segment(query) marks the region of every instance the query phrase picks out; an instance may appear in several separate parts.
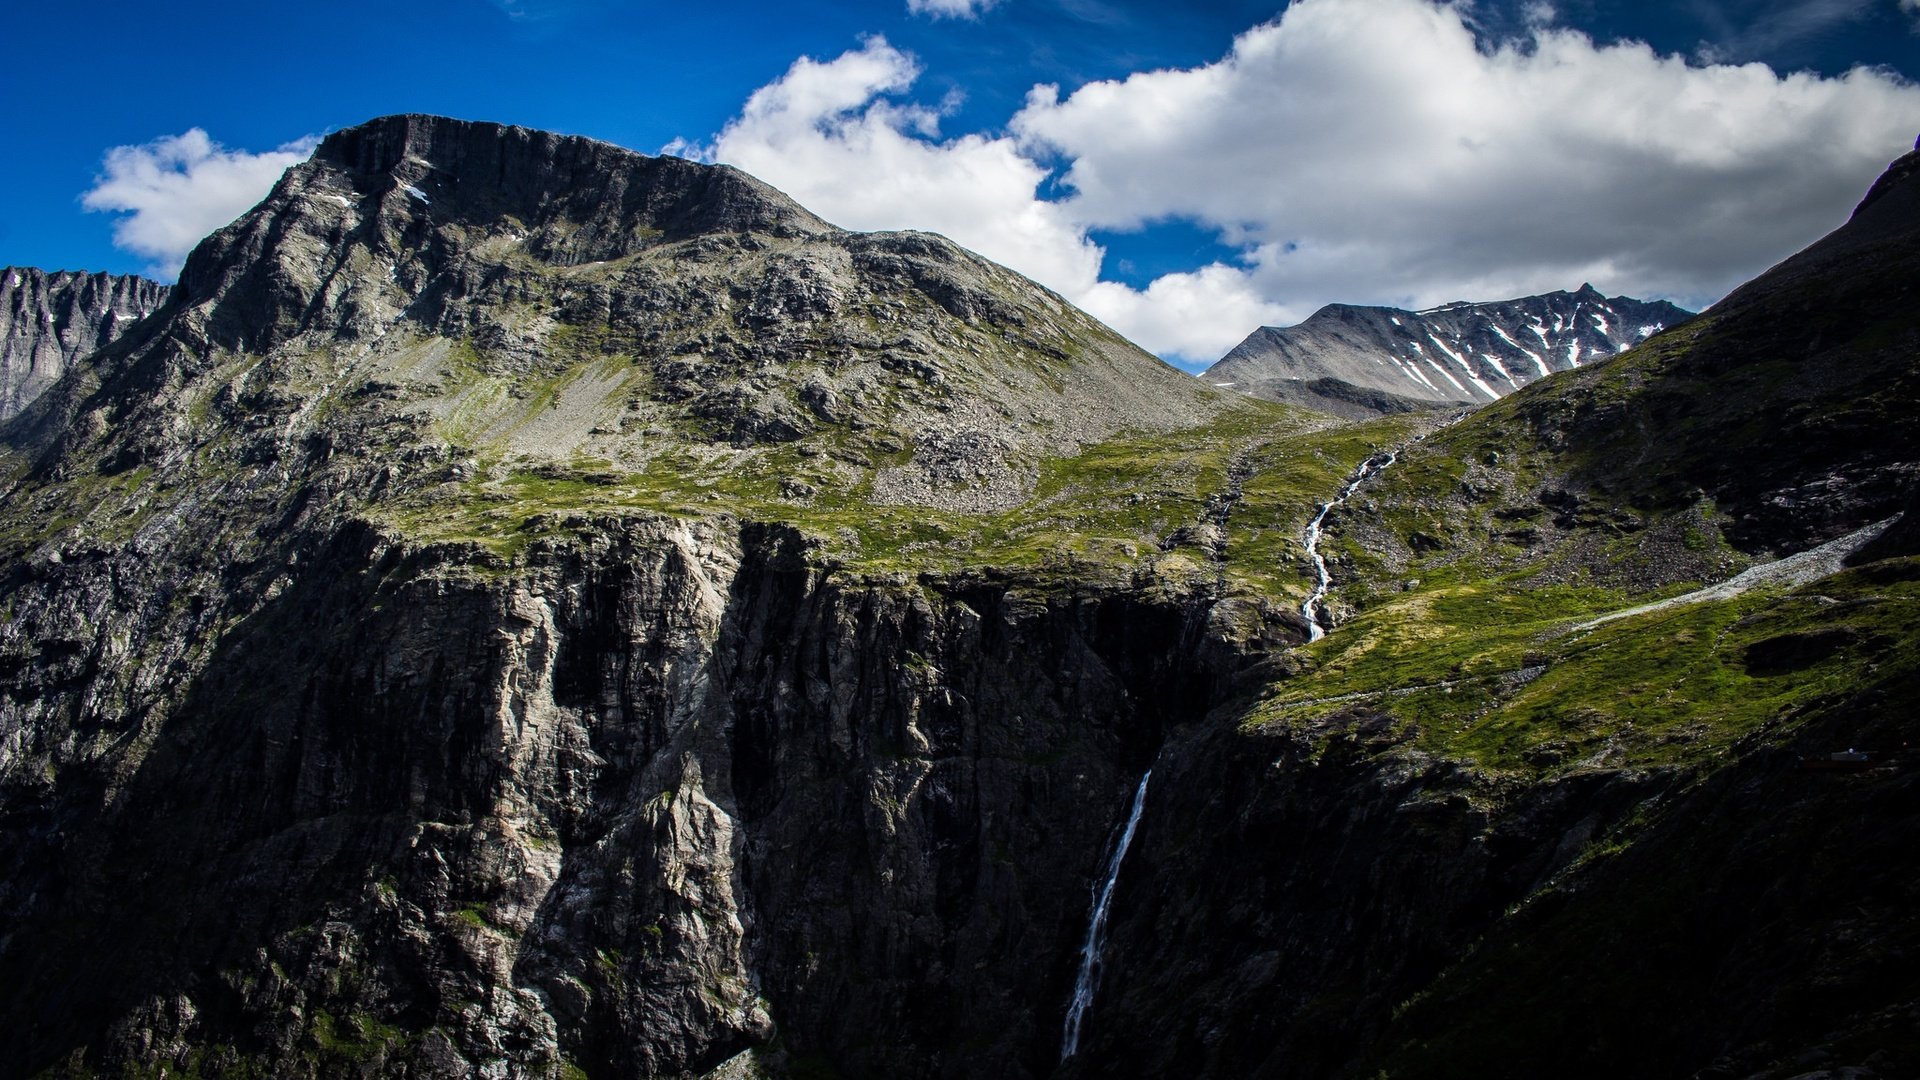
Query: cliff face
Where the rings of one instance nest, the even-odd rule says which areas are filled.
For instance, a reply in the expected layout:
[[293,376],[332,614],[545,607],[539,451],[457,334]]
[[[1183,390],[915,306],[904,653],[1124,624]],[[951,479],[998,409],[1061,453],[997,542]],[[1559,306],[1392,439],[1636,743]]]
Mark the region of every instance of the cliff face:
[[155,332],[57,388],[9,433],[0,672],[0,911],[0,1009],[27,1033],[6,1048],[5,1071],[238,1068],[282,1075],[600,1071],[677,1074],[771,1043],[864,1070],[964,1076],[988,1059],[1015,1076],[1049,1067],[1087,886],[1114,808],[1166,726],[1203,715],[1215,693],[1205,626],[1215,575],[1182,558],[1145,575],[902,574],[929,523],[1023,497],[1049,458],[1099,440],[1245,409],[1142,354],[1055,298],[933,236],[843,234],[742,174],[519,129],[402,116],[334,136],[255,210],[196,250]]
[[136,277],[101,273],[47,272],[33,268],[0,267],[0,422],[19,413],[76,362],[85,359],[162,306],[170,287]]
[[[1043,1074],[1055,1047],[1084,894],[1117,802],[1167,726],[1203,715],[1212,688],[1207,672],[1172,661],[1199,640],[1193,607],[1121,597],[1043,598],[983,584],[947,590],[835,581],[807,563],[793,534],[657,523],[588,529],[581,543],[541,551],[524,574],[476,582],[435,554],[402,552],[352,530],[295,555],[301,569],[196,658],[192,615],[136,608],[113,621],[140,625],[144,666],[192,670],[183,692],[148,690],[163,713],[103,732],[99,659],[65,649],[35,585],[17,590],[10,652],[41,651],[15,678],[10,808],[6,1014],[37,1017],[12,1066],[40,1068],[87,1043],[94,1068],[203,1051],[207,1065],[256,1059],[283,1073],[412,1067],[447,1076],[489,1063],[536,1075],[568,1059],[588,1070],[658,1074],[708,1066],[785,1031],[795,1052],[830,1052],[850,1070],[935,1076]],[[68,745],[142,743],[77,762]]]

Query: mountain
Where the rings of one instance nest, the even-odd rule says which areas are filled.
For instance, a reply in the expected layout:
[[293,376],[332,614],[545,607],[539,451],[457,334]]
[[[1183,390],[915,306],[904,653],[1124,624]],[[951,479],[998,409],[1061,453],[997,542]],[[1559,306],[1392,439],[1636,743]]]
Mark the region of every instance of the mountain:
[[1350,416],[1400,411],[1426,403],[1485,403],[1553,372],[1568,370],[1617,354],[1693,314],[1666,302],[1604,297],[1589,284],[1578,289],[1491,303],[1458,302],[1420,312],[1378,307],[1327,305],[1297,327],[1261,327],[1205,372],[1204,380],[1273,400],[1296,402]]
[[[1176,670],[1194,613],[1180,598],[1218,587],[1222,563],[1202,477],[1225,477],[1229,453],[1323,422],[1203,387],[1028,281],[932,235],[845,233],[738,171],[499,125],[402,115],[333,134],[256,208],[197,247],[149,328],[65,377],[6,427],[0,526],[0,959],[1,1073],[249,1069],[276,1075],[468,1071],[681,1073],[770,1042],[876,1069],[970,1042],[1017,1075],[1056,1052],[1052,1003],[1116,792],[1169,709],[1203,709],[1205,676]],[[868,1045],[866,1034],[889,1016],[908,1026],[897,1045]]]
[[[1920,980],[1900,961],[1920,946],[1911,906],[1920,824],[1915,745],[1920,655],[1908,610],[1920,597],[1920,540],[1911,525],[1920,466],[1920,325],[1912,286],[1920,269],[1920,152],[1895,162],[1846,224],[1681,327],[1619,357],[1533,384],[1410,446],[1327,525],[1345,622],[1315,657],[1330,678],[1280,687],[1262,713],[1292,730],[1359,721],[1407,732],[1426,751],[1546,781],[1593,816],[1594,829],[1568,839],[1581,853],[1559,870],[1513,865],[1533,885],[1371,1033],[1356,1075],[1698,1075],[1702,1076],[1899,1075],[1914,1070]],[[1625,818],[1607,810],[1614,782],[1648,785]],[[1488,1004],[1508,998],[1533,1003],[1521,1017]],[[1202,988],[1175,983],[1161,992],[1188,998]]]
[[164,304],[169,287],[142,278],[101,273],[49,272],[28,268],[0,267],[0,422],[18,413],[76,362],[97,351]]
[[1455,422],[1426,409],[1355,422],[1207,387],[1166,367],[1043,290],[934,236],[844,233],[743,173],[517,128],[407,115],[336,133],[257,207],[196,249],[162,311],[51,387],[0,432],[0,1026],[0,1076],[1366,1077],[1913,1074],[1919,818],[1910,750],[1920,679],[1920,553],[1894,515],[1913,503],[1920,180],[1904,158],[1845,228],[1680,329],[1518,391]]

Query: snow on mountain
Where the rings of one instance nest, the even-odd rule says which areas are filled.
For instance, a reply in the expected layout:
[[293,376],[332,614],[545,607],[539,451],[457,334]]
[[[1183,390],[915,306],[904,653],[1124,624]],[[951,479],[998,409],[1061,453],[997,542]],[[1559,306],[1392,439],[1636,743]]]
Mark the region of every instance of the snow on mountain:
[[[1418,312],[1382,307],[1328,305],[1295,327],[1261,327],[1202,375],[1215,386],[1227,382],[1254,396],[1297,402],[1342,413],[1394,411],[1423,404],[1486,403],[1548,374],[1612,356],[1693,314],[1668,302],[1604,296],[1589,284],[1577,290],[1485,303],[1456,302]],[[1355,407],[1357,397],[1372,403]]]

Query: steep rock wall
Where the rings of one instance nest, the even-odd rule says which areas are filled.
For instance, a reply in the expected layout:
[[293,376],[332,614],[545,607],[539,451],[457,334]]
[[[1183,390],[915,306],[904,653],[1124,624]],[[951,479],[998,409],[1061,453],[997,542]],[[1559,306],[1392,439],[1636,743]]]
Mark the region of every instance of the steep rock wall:
[[[561,1062],[651,1075],[705,1067],[781,1033],[793,1053],[822,1055],[859,1074],[974,1076],[985,1060],[1007,1076],[1049,1071],[1088,888],[1112,819],[1165,728],[1202,717],[1217,688],[1204,656],[1205,603],[1025,593],[1002,584],[843,580],[807,560],[794,533],[655,521],[587,529],[584,540],[537,551],[524,571],[491,574],[457,552],[404,550],[359,526],[284,552],[247,613],[200,619],[191,602],[47,632],[64,615],[36,607],[128,569],[75,554],[19,588],[8,700],[13,740],[4,761],[16,838],[9,846],[11,936],[0,947],[7,1015],[34,1019],[8,1070],[247,1061],[292,1076],[405,1068],[452,1076],[480,1066],[545,1076]],[[129,624],[168,642],[178,683],[109,693]],[[65,775],[38,803],[24,797],[35,776]],[[148,595],[101,585],[96,601]]]

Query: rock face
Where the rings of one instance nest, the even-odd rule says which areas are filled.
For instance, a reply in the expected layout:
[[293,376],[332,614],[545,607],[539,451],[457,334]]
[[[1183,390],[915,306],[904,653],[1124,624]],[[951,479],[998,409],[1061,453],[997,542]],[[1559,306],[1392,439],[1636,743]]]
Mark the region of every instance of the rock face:
[[20,412],[76,362],[81,361],[160,308],[168,295],[170,287],[137,277],[102,273],[48,272],[30,268],[0,267],[0,422]]
[[[1576,290],[1490,303],[1456,303],[1418,312],[1387,308],[1330,304],[1296,327],[1261,327],[1202,375],[1206,381],[1279,401],[1296,402],[1342,414],[1394,412],[1406,408],[1393,397],[1412,403],[1483,403],[1499,398],[1540,377],[1610,357],[1689,317],[1693,314],[1664,301],[1646,302],[1626,297],[1605,298],[1589,284]],[[1352,390],[1334,392],[1313,386],[1318,379],[1393,396],[1385,401],[1367,401]]]
[[[1777,789],[1791,756],[1860,730],[1876,740],[1911,717],[1912,640],[1891,624],[1745,649],[1753,618],[1700,637],[1761,674],[1872,649],[1878,699],[1823,692],[1743,737],[1639,742],[1665,756],[1513,764],[1444,738],[1398,694],[1431,677],[1465,708],[1489,702],[1472,653],[1394,673],[1394,688],[1290,719],[1267,705],[1342,677],[1341,635],[1378,658],[1405,643],[1341,629],[1304,651],[1296,537],[1317,504],[1292,478],[1333,483],[1374,446],[1302,413],[1206,388],[1141,353],[1046,292],[933,236],[842,233],[740,173],[497,125],[397,116],[334,135],[260,206],[197,249],[159,319],[55,384],[0,440],[0,1075],[1031,1077],[1449,1075],[1442,1045],[1485,1075],[1692,1075],[1722,1057],[1756,1075],[1845,1029],[1869,1032],[1888,1076],[1917,1064],[1896,1036],[1913,999],[1911,774],[1874,774],[1843,798]],[[1699,991],[1701,1029],[1658,1041],[1538,1038],[1507,1060],[1505,1029],[1456,1050],[1444,1038],[1479,1013],[1524,1013],[1486,988],[1606,968],[1644,939],[1639,982]],[[1077,1055],[1059,1058],[1091,898],[1142,772],[1154,779],[1115,887],[1109,950]],[[1674,931],[1586,899],[1628,896],[1702,864],[1689,822],[1711,821],[1734,872],[1691,889],[1682,926],[1723,928],[1671,971]],[[1810,875],[1779,920],[1714,921],[1809,847],[1875,860],[1870,875]],[[1383,535],[1469,489],[1422,464],[1404,503],[1383,485],[1355,496],[1347,522],[1378,511]],[[1854,613],[1906,602],[1907,564],[1892,559],[1858,595],[1826,602]],[[1645,1029],[1640,996],[1609,984],[1591,996],[1624,1031]],[[1478,438],[1541,404],[1526,393],[1451,430]],[[1819,952],[1820,938],[1861,929],[1893,951]],[[1877,332],[1904,348],[1916,308],[1892,304]],[[1590,437],[1576,426],[1534,441],[1574,457]],[[1535,968],[1484,941],[1538,945],[1556,964]],[[1596,684],[1593,703],[1641,692],[1639,673]],[[1488,555],[1453,536],[1462,577]],[[1742,828],[1788,805],[1790,829]],[[1571,733],[1579,712],[1529,721]],[[1880,504],[1832,504],[1835,522]]]
[[[875,514],[1000,505],[1033,484],[1045,460],[1094,440],[1187,425],[1241,405],[1150,358],[1049,293],[934,236],[843,233],[744,174],[516,128],[399,116],[333,135],[257,208],[195,250],[155,332],[59,382],[9,433],[0,672],[0,1013],[33,1033],[5,1041],[0,1070],[253,1069],[278,1075],[681,1074],[772,1043],[864,1072],[938,1076],[1046,1071],[1081,909],[1112,807],[1167,725],[1203,714],[1215,693],[1202,605],[1180,581],[1138,589],[835,571],[824,547]],[[492,506],[545,507],[554,485],[615,500],[602,515],[564,499],[482,544],[441,526]],[[816,489],[839,500],[809,517]]]

